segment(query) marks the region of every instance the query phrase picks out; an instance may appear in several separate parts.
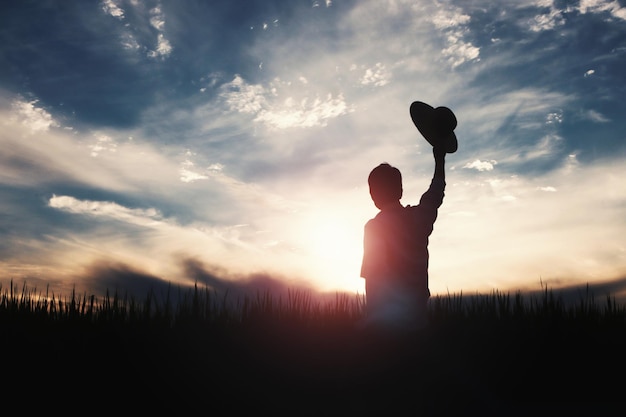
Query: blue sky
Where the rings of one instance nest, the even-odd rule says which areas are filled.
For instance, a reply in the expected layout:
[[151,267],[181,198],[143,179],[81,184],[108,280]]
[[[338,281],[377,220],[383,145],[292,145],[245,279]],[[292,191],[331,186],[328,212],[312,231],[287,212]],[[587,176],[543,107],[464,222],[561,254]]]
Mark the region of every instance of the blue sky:
[[613,291],[622,292],[626,275],[626,163],[626,3],[612,0],[550,1],[368,1],[28,1],[3,1],[0,17],[0,279],[66,291],[72,288],[99,293],[116,287],[142,296],[151,286],[206,284],[219,289],[308,288],[323,291],[364,292],[359,274],[363,225],[377,213],[367,191],[368,172],[383,160],[401,169],[405,182],[403,204],[416,204],[430,182],[433,166],[431,148],[413,126],[407,110],[414,100],[451,107],[458,118],[459,151],[447,157],[447,192],[430,242],[432,293],[510,291],[610,282]]

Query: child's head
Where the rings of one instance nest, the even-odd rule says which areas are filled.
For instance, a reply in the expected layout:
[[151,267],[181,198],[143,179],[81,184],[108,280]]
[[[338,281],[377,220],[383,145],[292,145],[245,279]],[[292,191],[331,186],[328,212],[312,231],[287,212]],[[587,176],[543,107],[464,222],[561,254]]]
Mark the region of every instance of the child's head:
[[371,196],[374,203],[379,209],[388,203],[398,202],[402,196],[403,191],[402,186],[402,179],[400,171],[387,163],[382,163],[373,169],[368,176],[368,182]]

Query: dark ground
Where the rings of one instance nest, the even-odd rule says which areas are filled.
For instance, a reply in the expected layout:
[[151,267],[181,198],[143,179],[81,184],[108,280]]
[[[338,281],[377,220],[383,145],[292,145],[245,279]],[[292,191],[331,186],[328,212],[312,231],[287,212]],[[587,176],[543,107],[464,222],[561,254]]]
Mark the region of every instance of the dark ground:
[[417,333],[401,335],[342,327],[319,329],[296,326],[258,326],[247,329],[230,329],[192,325],[169,329],[156,329],[62,323],[3,323],[0,327],[2,333],[1,364],[4,402],[30,412],[61,410],[71,414],[161,414],[329,416],[457,415],[500,416],[626,416],[626,331],[623,323],[516,325],[510,323],[433,325]]

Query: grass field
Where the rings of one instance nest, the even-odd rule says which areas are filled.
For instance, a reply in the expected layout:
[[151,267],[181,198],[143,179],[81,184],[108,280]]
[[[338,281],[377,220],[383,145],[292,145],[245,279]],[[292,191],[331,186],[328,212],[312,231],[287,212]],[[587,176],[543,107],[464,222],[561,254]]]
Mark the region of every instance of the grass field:
[[197,414],[212,415],[416,415],[625,415],[626,309],[609,296],[601,302],[583,292],[578,302],[567,304],[548,288],[539,296],[499,293],[469,296],[455,294],[430,299],[428,327],[417,332],[395,332],[362,328],[364,305],[363,297],[338,294],[333,300],[319,301],[306,292],[293,292],[283,299],[267,294],[235,300],[199,287],[186,291],[174,289],[163,297],[150,294],[140,301],[114,293],[101,298],[73,293],[66,296],[11,286],[0,290],[0,318],[3,401],[30,412],[58,409],[84,414],[153,413],[183,415]]

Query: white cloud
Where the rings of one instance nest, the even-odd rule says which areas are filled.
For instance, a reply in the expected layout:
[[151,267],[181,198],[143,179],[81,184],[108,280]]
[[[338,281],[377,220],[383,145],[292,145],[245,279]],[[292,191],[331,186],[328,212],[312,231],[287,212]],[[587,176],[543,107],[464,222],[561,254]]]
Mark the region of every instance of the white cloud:
[[128,32],[126,32],[121,35],[121,43],[124,49],[131,50],[137,50],[141,48],[140,44],[138,42],[132,33]]
[[48,202],[49,207],[76,214],[98,217],[104,217],[112,219],[140,225],[155,225],[159,223],[162,217],[158,210],[153,208],[145,209],[134,209],[125,207],[114,202],[106,201],[81,200],[70,196],[61,196],[53,195]]
[[263,110],[264,107],[267,107],[267,102],[265,96],[268,93],[264,87],[260,85],[251,85],[245,82],[241,76],[235,75],[233,81],[222,86],[222,90],[221,97],[225,99],[227,105],[232,110],[244,113],[255,114]]
[[209,177],[205,175],[189,170],[191,169],[185,168],[181,168],[180,171],[180,179],[182,182],[189,183],[194,182],[200,180],[208,179]]
[[103,0],[102,3],[102,10],[106,13],[121,20],[125,19],[124,18],[124,10],[118,6],[114,0]]
[[549,124],[559,124],[563,122],[563,115],[562,111],[558,111],[556,112],[552,112],[547,115],[546,119],[546,123]]
[[53,119],[52,115],[42,108],[36,106],[39,100],[25,101],[22,99],[16,99],[12,102],[12,106],[15,112],[15,116],[20,120],[22,124],[28,126],[29,130],[34,133],[37,132],[43,132],[47,131],[52,127],[59,127],[59,123]]
[[614,17],[622,20],[626,20],[626,8],[621,6],[619,2],[615,0],[580,0],[579,8],[578,8],[581,13],[597,13],[608,12]]
[[448,36],[448,41],[451,45],[442,50],[442,54],[447,57],[450,64],[454,68],[466,62],[478,59],[480,54],[480,49],[468,42],[465,42],[455,34]]
[[541,14],[534,17],[529,23],[529,29],[534,32],[540,32],[554,29],[565,24],[565,19],[562,14],[560,10],[556,9],[550,4],[548,12],[545,14]]
[[91,150],[91,157],[97,157],[101,152],[106,151],[111,152],[115,152],[117,148],[117,143],[109,136],[102,134],[96,134],[96,143],[88,146]]
[[541,187],[538,187],[539,190],[546,192],[555,192],[558,190],[554,187],[550,186],[545,186]]
[[436,28],[441,29],[454,29],[460,26],[468,24],[471,20],[470,16],[463,14],[461,8],[453,8],[455,9],[440,10],[433,16],[432,21]]
[[[255,120],[263,123],[270,127],[281,129],[300,127],[324,126],[329,120],[345,114],[351,111],[342,94],[334,96],[329,93],[324,98],[303,96],[301,91],[292,89],[290,83],[286,83],[277,79],[267,86],[249,84],[238,75],[232,81],[222,86],[221,96],[231,110],[255,115]],[[299,100],[290,95],[280,101],[283,94],[300,94]]]
[[432,21],[436,28],[441,30],[445,35],[448,46],[441,51],[443,56],[447,58],[448,63],[454,68],[466,62],[479,59],[480,53],[480,49],[471,43],[464,40],[464,36],[468,31],[467,26],[471,19],[469,15],[463,14],[460,8],[439,10],[434,16]]
[[389,83],[391,75],[390,73],[383,64],[379,62],[374,67],[365,69],[365,73],[361,79],[361,84],[366,85],[373,85],[377,87],[383,86]]
[[[321,6],[321,2],[318,0],[314,0],[312,3],[312,7],[315,8],[319,7]],[[332,6],[332,0],[324,0],[323,2],[327,8]]]
[[573,172],[579,169],[580,167],[580,163],[578,160],[577,154],[569,154],[566,159],[564,165],[562,169],[564,172],[569,173]]
[[584,117],[584,118],[592,121],[598,123],[606,123],[610,121],[607,117],[596,111],[592,109],[585,112]]
[[463,168],[471,169],[475,169],[479,171],[492,171],[497,163],[495,160],[486,161],[482,161],[478,159],[464,165]]
[[305,100],[295,107],[289,106],[282,107],[274,106],[266,110],[259,112],[255,120],[263,122],[269,126],[280,129],[299,127],[304,128],[318,126],[325,126],[329,120],[340,116],[349,112],[348,107],[342,95],[335,97],[329,94],[323,99],[316,97],[313,101]]
[[171,53],[173,49],[169,40],[165,37],[164,33],[165,23],[165,18],[160,7],[158,6],[151,9],[150,12],[150,17],[149,21],[151,26],[158,30],[157,39],[157,45],[156,49],[148,52],[148,56],[154,58],[164,58],[168,57]]
[[166,57],[170,55],[173,49],[170,43],[164,36],[162,33],[159,33],[157,39],[157,49],[148,53],[149,56],[154,58],[161,57]]
[[208,168],[209,171],[214,172],[218,172],[222,171],[224,167],[223,165],[218,163],[213,163],[215,164],[211,164]]
[[614,18],[626,20],[626,8],[622,7],[617,0],[580,0],[579,6],[568,6],[562,10],[556,8],[552,0],[536,0],[533,5],[543,9],[547,9],[547,12],[536,16],[528,22],[528,27],[531,31],[538,32],[554,29],[565,24],[565,18],[564,14],[576,10],[582,14],[591,13],[599,14],[607,12]]
[[[121,27],[120,42],[122,47],[127,50],[139,50],[146,51],[147,56],[154,59],[165,59],[172,53],[173,48],[170,42],[165,35],[165,27],[166,23],[165,16],[160,6],[152,7],[147,13],[142,4],[137,1],[130,2],[138,18],[134,24],[144,26],[140,30],[136,30],[127,23],[120,22]],[[105,13],[115,17],[121,21],[124,20],[125,12],[117,4],[114,0],[104,0],[102,3],[102,9]],[[135,33],[139,32],[152,33],[155,31],[147,30],[147,26],[157,30],[155,42],[156,47],[152,48],[139,41]]]
[[[561,122],[563,108],[566,108],[575,97],[534,88],[523,88],[506,93],[486,96],[480,100],[480,106],[475,105],[477,98],[473,97],[465,105],[454,109],[464,128],[470,130],[474,141],[483,141],[480,146],[488,146],[493,149],[493,138],[499,138],[501,129],[527,130],[529,135],[534,135],[537,130],[544,132],[547,125],[553,125]],[[493,150],[492,158],[502,162],[519,153],[522,148],[527,151],[536,145],[528,145],[528,141],[513,144],[501,143],[499,150]],[[552,136],[556,145],[558,141],[557,136]],[[467,114],[472,117],[463,117]],[[459,140],[463,140],[462,136]]]
[[550,134],[544,136],[534,145],[530,147],[527,151],[524,160],[531,160],[544,157],[553,154],[563,142],[563,138],[561,136],[554,134]]
[[[10,111],[0,109],[0,119],[3,123],[0,132],[0,148],[4,150],[1,154],[3,168],[0,172],[0,180],[7,184],[20,184],[34,186],[52,182],[73,181],[91,188],[133,192],[146,189],[151,183],[171,181],[176,184],[178,177],[178,164],[170,160],[148,143],[142,140],[130,140],[128,132],[103,131],[91,133],[83,133],[65,129],[48,129],[50,125],[63,127],[55,121],[53,124],[47,115],[41,119],[42,113],[33,109],[31,104],[24,107],[15,105]],[[33,132],[31,123],[26,123],[21,113],[24,108],[28,109],[27,113],[36,116],[36,140],[23,140],[26,135],[31,136]]]
[[[182,162],[180,170],[180,181],[187,183],[191,183],[196,181],[209,179],[213,175],[217,172],[221,171],[224,167],[220,164],[213,164],[209,166],[206,170],[207,172],[203,173],[194,168],[196,166],[191,160],[187,159]],[[191,156],[193,154],[189,151],[187,151],[187,155]]]
[[163,31],[165,25],[165,21],[164,16],[160,8],[161,7],[155,7],[150,10],[150,24],[156,29],[161,32]]

